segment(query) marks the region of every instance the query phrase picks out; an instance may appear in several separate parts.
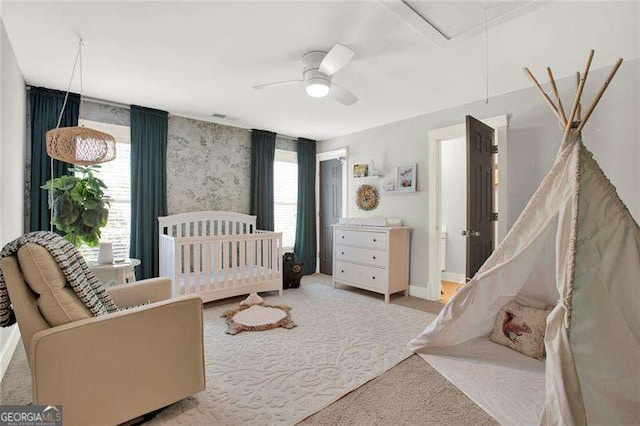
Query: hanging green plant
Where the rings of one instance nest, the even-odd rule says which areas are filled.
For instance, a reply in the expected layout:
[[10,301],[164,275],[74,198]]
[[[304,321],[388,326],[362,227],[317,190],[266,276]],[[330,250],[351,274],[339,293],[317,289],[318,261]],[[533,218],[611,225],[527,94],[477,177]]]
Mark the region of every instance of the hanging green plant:
[[104,190],[106,186],[102,180],[96,177],[93,173],[101,167],[99,165],[84,167],[77,166],[68,170],[74,172],[72,176],[66,175],[50,180],[41,188],[49,190],[49,207],[52,211],[52,223],[76,248],[85,244],[91,247],[98,246],[101,235],[100,229],[107,225],[109,198],[104,195]]

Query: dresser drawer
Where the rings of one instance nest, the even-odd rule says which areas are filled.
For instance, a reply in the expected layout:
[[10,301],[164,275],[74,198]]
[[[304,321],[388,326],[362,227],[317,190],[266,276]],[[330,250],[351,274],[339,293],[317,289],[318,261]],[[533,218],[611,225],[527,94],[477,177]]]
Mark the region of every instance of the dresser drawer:
[[336,229],[335,234],[335,241],[336,245],[345,245],[358,246],[383,250],[387,248],[387,234],[382,232],[358,231],[340,229]]
[[350,283],[356,286],[378,290],[384,292],[387,288],[388,277],[386,270],[374,267],[349,263],[336,260],[334,274],[334,281]]
[[341,260],[362,263],[383,268],[387,268],[387,252],[385,251],[374,250],[362,248],[346,246],[336,246],[336,251],[335,256],[337,260]]

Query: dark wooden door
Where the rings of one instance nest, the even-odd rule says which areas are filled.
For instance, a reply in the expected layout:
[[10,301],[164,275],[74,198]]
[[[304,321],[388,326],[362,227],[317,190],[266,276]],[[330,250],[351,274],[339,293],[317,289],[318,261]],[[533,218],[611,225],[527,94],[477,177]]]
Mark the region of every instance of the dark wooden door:
[[342,208],[342,163],[336,159],[320,161],[320,206],[319,210],[320,234],[320,273],[332,275],[333,255],[333,230],[331,225],[336,224],[341,216]]
[[493,196],[494,192],[493,169],[493,153],[494,129],[488,126],[471,116],[466,116],[467,147],[467,228],[466,232],[467,244],[466,274],[468,279],[472,278],[494,250],[494,243]]

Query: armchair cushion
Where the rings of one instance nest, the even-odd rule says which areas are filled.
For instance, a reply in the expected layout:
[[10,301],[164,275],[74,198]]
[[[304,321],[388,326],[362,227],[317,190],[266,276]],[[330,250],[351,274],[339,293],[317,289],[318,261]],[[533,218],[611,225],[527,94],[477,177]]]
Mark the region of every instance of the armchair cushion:
[[133,306],[142,305],[146,303],[153,303],[165,300],[170,299],[172,294],[170,279],[161,277],[142,280],[134,283],[112,286],[107,288],[107,290],[116,304],[121,308],[128,308]]
[[51,326],[56,326],[92,317],[91,313],[67,283],[65,276],[55,260],[46,248],[32,243],[27,243],[18,250],[18,259],[23,276],[28,286],[37,295],[37,305],[42,315]]

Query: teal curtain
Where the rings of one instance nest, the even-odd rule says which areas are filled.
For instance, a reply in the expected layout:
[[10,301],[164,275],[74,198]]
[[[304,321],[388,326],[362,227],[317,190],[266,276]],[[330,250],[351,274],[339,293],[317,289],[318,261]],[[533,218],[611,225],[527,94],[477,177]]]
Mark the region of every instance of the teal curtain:
[[303,273],[306,275],[315,273],[316,269],[317,246],[316,239],[316,186],[315,182],[316,176],[316,141],[300,138],[299,137],[297,147],[298,169],[298,196],[296,230],[295,247],[294,251],[300,260],[304,262]]
[[253,129],[251,135],[251,187],[250,210],[251,214],[257,216],[256,228],[260,230],[274,231],[274,171],[275,149],[276,133]]
[[142,260],[139,269],[138,278],[143,279],[159,276],[159,244],[158,217],[167,215],[166,182],[166,163],[168,116],[167,112],[135,106],[131,106],[131,118],[130,122],[131,140],[131,241],[130,253],[132,258],[136,258]]
[[[29,91],[31,140],[30,141],[31,160],[30,171],[30,190],[29,231],[50,230],[50,212],[48,204],[48,195],[46,190],[41,188],[51,177],[51,158],[47,155],[45,134],[48,130],[55,129],[64,103],[65,92],[32,86]],[[60,127],[68,127],[77,126],[78,122],[80,95],[70,93],[62,117]],[[53,160],[53,178],[69,173],[70,164],[55,160]],[[17,149],[21,149],[21,141],[15,141]]]

